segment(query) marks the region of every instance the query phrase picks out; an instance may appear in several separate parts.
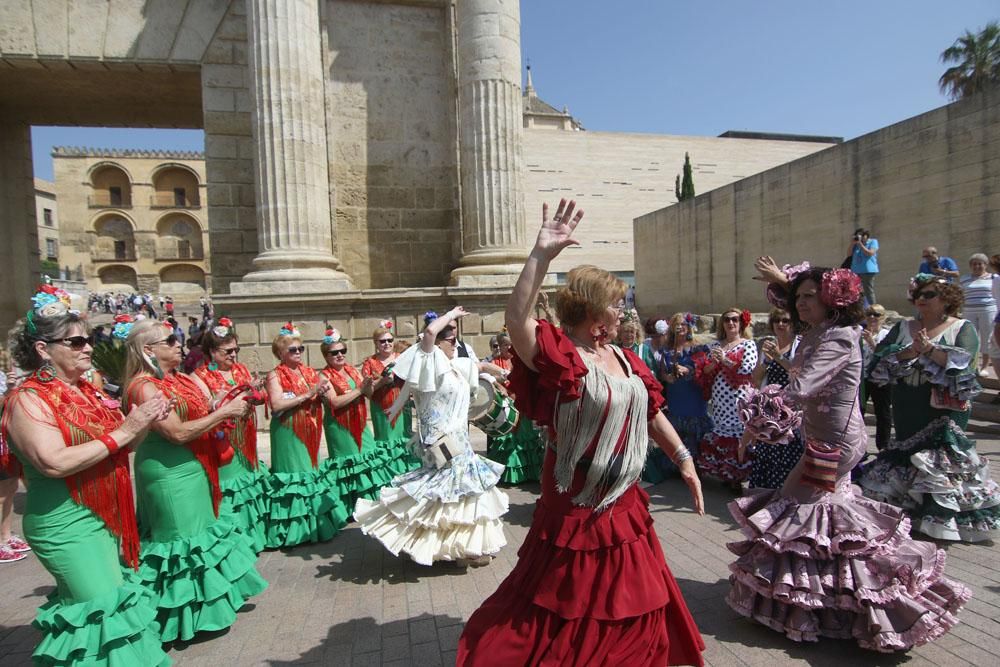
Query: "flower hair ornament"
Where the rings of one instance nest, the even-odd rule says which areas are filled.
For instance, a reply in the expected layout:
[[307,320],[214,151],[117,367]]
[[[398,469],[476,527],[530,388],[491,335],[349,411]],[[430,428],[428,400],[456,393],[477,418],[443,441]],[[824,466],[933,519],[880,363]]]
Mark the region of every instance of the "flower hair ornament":
[[45,317],[52,317],[68,313],[79,315],[79,311],[71,309],[71,298],[69,293],[46,282],[40,285],[37,292],[32,297],[32,309],[28,311],[25,318],[26,322],[26,329],[29,334],[37,334],[37,327],[34,321],[34,316]]
[[391,331],[393,327],[393,322],[389,319],[385,319],[380,321],[378,326],[387,330]]
[[700,317],[688,311],[684,316],[684,321],[688,328],[686,340],[690,341],[693,340],[693,333],[697,327],[699,322]]
[[934,282],[941,283],[947,283],[947,280],[937,275],[925,273],[918,273],[910,278],[907,291],[908,298],[912,301],[914,299],[914,295],[918,290],[919,284],[926,284]]
[[745,309],[740,312],[740,322],[741,330],[745,329],[750,326],[752,319],[752,315],[749,310]]
[[224,338],[233,332],[233,321],[226,317],[219,318],[217,326],[213,327],[212,332],[217,338]]
[[[786,290],[777,284],[771,283],[766,287],[766,298],[773,306],[787,310],[789,307]],[[808,261],[804,261],[795,265],[784,264],[782,270],[789,284],[800,274],[808,270],[812,267]]]
[[327,345],[330,345],[341,341],[342,338],[340,332],[336,329],[332,327],[327,327],[322,342]]
[[860,277],[851,270],[838,268],[825,272],[822,277],[820,293],[820,299],[823,304],[832,308],[839,308],[847,306],[857,301],[861,295],[862,287]]
[[428,310],[430,311],[425,312],[423,316],[424,325],[425,327],[440,316],[433,310]]
[[283,325],[282,325],[279,332],[279,335],[283,336],[302,337],[300,332],[290,320]]
[[661,335],[666,335],[669,330],[669,326],[666,320],[662,319],[658,319],[654,325],[654,330],[656,334]]
[[129,335],[136,320],[131,314],[120,314],[114,317],[114,324],[111,335],[115,338],[123,341],[128,338]]
[[622,323],[639,323],[639,316],[637,310],[634,308],[628,308],[624,310],[622,317]]

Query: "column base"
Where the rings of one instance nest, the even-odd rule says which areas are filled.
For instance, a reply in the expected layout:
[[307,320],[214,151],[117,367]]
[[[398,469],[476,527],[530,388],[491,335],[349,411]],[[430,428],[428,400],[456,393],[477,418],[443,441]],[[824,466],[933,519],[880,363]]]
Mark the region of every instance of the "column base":
[[241,281],[230,284],[230,293],[240,295],[250,295],[316,293],[336,291],[355,290],[350,277],[339,269],[339,261],[329,252],[296,250],[298,251],[272,251],[263,253],[252,261],[257,269],[245,275]]
[[456,287],[513,287],[527,259],[527,250],[517,249],[487,249],[489,250],[474,251],[463,256],[460,262],[460,266],[452,271],[450,277],[450,285]]

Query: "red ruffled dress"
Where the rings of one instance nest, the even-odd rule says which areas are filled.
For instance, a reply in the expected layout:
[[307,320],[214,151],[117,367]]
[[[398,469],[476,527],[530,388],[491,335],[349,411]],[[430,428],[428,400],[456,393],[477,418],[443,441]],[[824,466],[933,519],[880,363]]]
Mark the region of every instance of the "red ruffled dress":
[[[572,500],[584,486],[589,462],[597,436],[575,470],[572,486],[565,493],[558,490],[556,480],[556,449],[547,450],[542,475],[542,493],[514,570],[470,618],[459,642],[457,665],[650,665],[701,664],[704,644],[664,558],[648,509],[649,496],[634,483],[606,509],[578,505]],[[582,390],[582,378],[590,372],[573,345],[558,329],[542,319],[536,331],[539,350],[534,362],[536,374],[517,359],[511,379],[518,409],[547,429],[554,447],[561,447],[553,427],[558,405],[579,400],[580,411],[597,411],[602,415],[599,433],[618,394],[609,390],[592,396]],[[629,376],[640,378],[647,392],[646,415],[651,419],[662,404],[661,387],[636,355],[625,349],[619,357],[627,362]],[[618,436],[615,452],[639,446],[644,457],[647,443],[625,429]]]

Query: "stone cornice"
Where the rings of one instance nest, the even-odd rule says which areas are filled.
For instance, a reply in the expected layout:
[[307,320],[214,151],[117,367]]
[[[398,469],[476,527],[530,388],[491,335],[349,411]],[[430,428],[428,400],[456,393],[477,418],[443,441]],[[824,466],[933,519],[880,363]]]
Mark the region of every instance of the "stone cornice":
[[205,156],[203,152],[197,151],[177,151],[157,149],[123,149],[65,146],[54,146],[51,155],[55,157],[87,157],[110,158],[140,158],[163,159],[204,160]]

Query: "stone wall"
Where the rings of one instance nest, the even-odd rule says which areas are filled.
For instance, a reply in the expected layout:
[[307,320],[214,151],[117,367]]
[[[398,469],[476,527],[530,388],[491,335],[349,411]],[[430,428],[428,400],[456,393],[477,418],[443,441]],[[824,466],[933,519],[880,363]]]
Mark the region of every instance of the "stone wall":
[[634,222],[637,300],[644,311],[689,310],[712,313],[735,304],[757,310],[766,308],[760,283],[752,280],[754,258],[769,253],[780,263],[809,259],[814,265],[839,265],[846,255],[852,232],[856,227],[867,227],[880,244],[880,274],[875,283],[878,300],[890,308],[909,313],[904,288],[921,261],[921,249],[929,244],[955,259],[964,274],[972,252],[1000,253],[1000,90],[996,89],[921,115],[717,189],[689,201],[637,217]]
[[543,129],[525,129],[524,134],[524,171],[528,237],[532,243],[540,221],[542,203],[547,202],[554,208],[560,198],[575,198],[587,215],[575,234],[581,244],[567,249],[553,264],[551,271],[564,272],[578,264],[591,263],[613,271],[632,271],[634,262],[632,218],[675,202],[675,175],[681,173],[685,151],[690,153],[696,192],[704,192],[828,147],[830,144],[812,142],[599,132],[555,132]]

